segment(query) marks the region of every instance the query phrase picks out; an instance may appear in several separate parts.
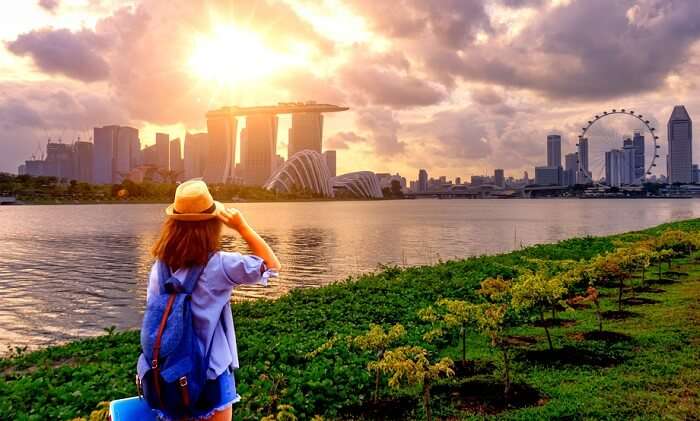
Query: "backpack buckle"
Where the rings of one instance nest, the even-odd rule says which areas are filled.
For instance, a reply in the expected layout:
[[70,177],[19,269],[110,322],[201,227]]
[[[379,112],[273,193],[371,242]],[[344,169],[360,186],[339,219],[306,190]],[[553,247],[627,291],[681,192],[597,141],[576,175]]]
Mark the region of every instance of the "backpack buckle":
[[139,399],[143,399],[144,395],[143,394],[143,390],[141,380],[138,375],[137,373],[135,377],[135,381],[137,392],[137,396]]
[[157,359],[153,359],[152,361],[151,368],[154,369],[158,368],[158,363]]
[[179,384],[182,388],[183,387],[187,386],[188,382],[187,383],[187,378],[184,376],[179,379]]

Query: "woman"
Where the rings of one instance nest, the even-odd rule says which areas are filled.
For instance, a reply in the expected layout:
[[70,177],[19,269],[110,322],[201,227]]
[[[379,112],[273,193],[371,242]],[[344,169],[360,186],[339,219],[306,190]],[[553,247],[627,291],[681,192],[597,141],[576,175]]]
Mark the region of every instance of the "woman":
[[[166,209],[166,219],[159,237],[152,250],[153,256],[165,264],[179,281],[183,283],[190,269],[199,267],[203,269],[192,291],[191,304],[194,331],[201,348],[207,352],[211,349],[206,384],[197,406],[203,409],[194,415],[199,419],[216,420],[232,420],[232,405],[241,398],[236,392],[233,370],[238,368],[237,348],[231,311],[227,309],[233,289],[242,284],[267,284],[268,279],[277,275],[281,265],[271,248],[249,225],[238,210],[225,208],[221,203],[214,201],[205,183],[199,180],[190,180],[179,185],[176,190],[174,203]],[[219,250],[222,224],[238,232],[248,245],[253,254],[247,255]],[[154,299],[161,293],[158,261],[151,270],[147,293],[147,301]],[[138,371],[140,378],[149,368],[149,363],[141,358],[138,365]],[[160,418],[169,419],[165,414],[159,413]]]

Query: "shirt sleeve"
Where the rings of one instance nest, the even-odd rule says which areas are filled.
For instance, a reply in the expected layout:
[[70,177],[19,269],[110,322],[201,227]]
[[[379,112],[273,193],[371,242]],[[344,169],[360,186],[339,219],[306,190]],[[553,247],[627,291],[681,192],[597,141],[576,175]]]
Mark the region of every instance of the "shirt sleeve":
[[157,268],[158,262],[153,264],[153,265],[149,274],[148,286],[147,287],[146,301],[148,302],[149,299],[154,296],[158,296],[159,292],[158,272]]
[[268,269],[264,262],[260,257],[253,255],[244,255],[234,252],[221,252],[221,262],[224,274],[229,282],[234,286],[249,284],[257,284],[267,286],[269,277],[277,277],[277,273],[273,270]]

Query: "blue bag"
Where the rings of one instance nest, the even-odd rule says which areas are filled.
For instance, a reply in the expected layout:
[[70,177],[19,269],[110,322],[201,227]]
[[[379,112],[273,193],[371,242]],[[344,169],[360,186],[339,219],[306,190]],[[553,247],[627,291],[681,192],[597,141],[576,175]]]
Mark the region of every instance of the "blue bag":
[[157,409],[174,418],[186,417],[196,412],[196,405],[207,380],[207,372],[213,339],[213,334],[206,355],[199,345],[193,326],[191,295],[204,268],[200,267],[191,267],[185,280],[182,284],[173,276],[165,263],[159,261],[158,265],[161,294],[146,306],[141,332],[141,347],[143,355],[150,363],[150,367],[141,380],[137,379],[139,390],[143,395],[151,408]]

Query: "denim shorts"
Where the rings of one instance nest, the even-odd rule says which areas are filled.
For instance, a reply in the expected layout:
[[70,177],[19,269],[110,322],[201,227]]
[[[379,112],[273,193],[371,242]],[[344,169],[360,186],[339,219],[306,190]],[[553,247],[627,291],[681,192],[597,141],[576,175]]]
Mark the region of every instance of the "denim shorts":
[[[190,419],[196,420],[209,418],[215,413],[226,409],[236,403],[240,401],[240,397],[237,393],[235,385],[235,379],[233,374],[229,369],[215,379],[207,381],[201,394],[197,402],[195,411]],[[155,409],[158,419],[169,421],[174,419]]]

